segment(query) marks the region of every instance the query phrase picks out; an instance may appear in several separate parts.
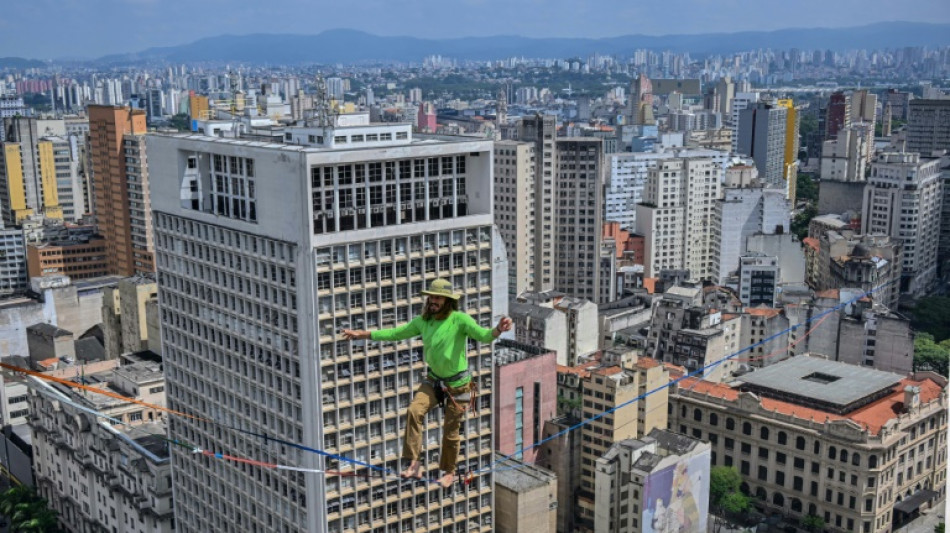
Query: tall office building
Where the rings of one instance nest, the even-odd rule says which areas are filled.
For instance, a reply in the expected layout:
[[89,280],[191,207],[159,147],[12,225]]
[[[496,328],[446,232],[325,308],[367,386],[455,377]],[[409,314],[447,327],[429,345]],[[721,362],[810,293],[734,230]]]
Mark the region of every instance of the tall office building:
[[47,217],[61,220],[63,216],[58,197],[56,158],[52,141],[38,137],[37,119],[18,116],[4,119],[5,141],[0,142],[0,210],[6,225],[16,225],[29,216],[35,214],[42,214]]
[[534,143],[535,175],[533,194],[534,202],[535,224],[533,228],[534,258],[534,291],[541,292],[553,289],[555,280],[554,264],[555,222],[555,205],[554,198],[557,154],[555,144],[557,133],[556,118],[552,115],[537,114],[522,118],[517,129],[518,140]]
[[[669,373],[666,367],[655,360],[644,357],[637,359],[628,369],[617,366],[605,366],[591,370],[582,382],[584,419],[588,419],[603,411],[612,410],[609,416],[605,416],[582,427],[580,431],[584,444],[581,451],[580,489],[576,494],[577,499],[576,518],[580,531],[593,533],[595,524],[597,481],[597,461],[617,442],[627,439],[641,438],[656,429],[665,429],[667,421],[668,389],[662,386],[669,383]],[[657,391],[637,401],[632,400],[649,391]]]
[[918,153],[885,152],[878,154],[872,165],[863,199],[861,233],[865,235],[888,235],[903,242],[903,269],[901,283],[901,292],[916,296],[924,295],[931,287],[936,279],[943,185],[941,178],[940,158],[922,158]]
[[760,93],[756,92],[736,92],[731,102],[730,114],[723,116],[728,117],[729,125],[732,133],[731,142],[732,152],[738,153],[738,128],[740,117],[740,113],[744,110],[755,105],[760,100]]
[[850,127],[852,118],[851,103],[851,97],[840,90],[832,94],[829,99],[826,109],[824,139],[826,140],[836,138],[839,132]]
[[638,77],[633,80],[630,85],[627,107],[627,112],[629,124],[636,125],[654,125],[655,121],[653,110],[653,99],[652,84],[650,80],[644,73],[640,73]]
[[759,102],[739,112],[737,152],[752,157],[758,170],[760,179],[768,186],[787,187],[785,165],[788,118],[789,108],[769,103]]
[[[415,139],[409,124],[378,125],[363,115],[342,115],[319,126],[285,128],[285,144],[180,135],[156,135],[149,140],[163,341],[170,407],[251,431],[398,470],[404,414],[424,367],[420,340],[386,343],[344,341],[337,333],[343,328],[377,329],[407,322],[423,308],[422,290],[434,277],[448,278],[463,295],[460,308],[486,327],[507,311],[506,263],[501,239],[492,228],[492,141],[459,138]],[[284,531],[327,532],[363,530],[381,533],[416,531],[491,531],[492,516],[491,474],[482,474],[448,494],[432,484],[411,484],[383,476],[354,477],[269,470],[208,460],[176,449],[172,452],[177,531]],[[173,417],[169,434],[205,449],[309,468],[350,471],[362,468],[201,421]],[[480,384],[476,410],[465,416],[459,465],[463,472],[486,466],[492,461],[491,346],[478,344],[469,353],[470,367]],[[425,427],[423,463],[430,477],[436,474],[441,417],[431,417]]]
[[822,148],[820,162],[820,177],[822,181],[863,182],[873,153],[874,133],[873,124],[861,123],[839,131],[836,138],[825,141]]
[[778,99],[776,105],[786,109],[786,116],[783,163],[783,173],[784,187],[788,197],[794,206],[796,196],[798,164],[798,153],[800,144],[799,131],[801,116],[792,99]]
[[950,150],[950,99],[942,99],[938,100],[914,100],[909,103],[909,118],[907,126],[906,149],[927,156],[938,150]]
[[726,170],[727,179],[721,198],[715,199],[713,213],[713,232],[712,236],[716,270],[711,278],[714,283],[724,286],[730,277],[738,273],[739,258],[748,251],[747,241],[750,236],[758,234],[788,233],[790,223],[790,203],[781,189],[773,188],[766,188],[756,178],[746,182],[730,178],[745,173],[755,177],[755,166],[737,165]]
[[602,227],[604,155],[602,138],[564,138],[556,140],[556,161],[554,219],[556,242],[554,262],[555,278],[555,289],[575,297],[588,299],[596,303],[605,303],[609,298],[607,293],[601,290],[601,284],[610,281],[603,276],[599,266],[602,235]]
[[854,90],[850,95],[850,119],[852,124],[861,122],[868,123],[872,125],[876,122],[877,95],[868,91],[867,89]]
[[152,240],[152,220],[148,182],[148,168],[146,162],[146,111],[117,106],[94,106],[89,106],[90,140],[89,145],[95,203],[95,215],[98,226],[107,243],[110,274],[128,276],[154,271],[154,248]]
[[643,202],[637,206],[636,227],[637,233],[644,236],[644,274],[648,277],[658,277],[661,270],[671,269],[678,270],[687,269],[691,280],[711,279],[718,270],[715,263],[718,256],[713,238],[715,201],[720,197],[721,177],[721,167],[714,159],[706,157],[682,157],[658,161],[655,167],[649,169],[648,179],[643,195]]
[[505,243],[509,267],[509,279],[508,284],[509,296],[514,297],[522,293],[535,291],[535,214],[535,147],[533,143],[514,141],[496,141],[494,145],[494,209],[495,223]]

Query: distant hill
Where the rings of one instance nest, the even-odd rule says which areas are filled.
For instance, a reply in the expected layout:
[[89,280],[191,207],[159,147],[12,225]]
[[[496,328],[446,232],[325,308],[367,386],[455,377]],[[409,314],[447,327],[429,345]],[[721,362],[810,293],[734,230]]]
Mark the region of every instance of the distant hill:
[[42,67],[48,65],[44,62],[39,60],[28,59],[17,57],[0,57],[0,70],[9,68],[12,69],[20,69]]
[[950,24],[894,22],[835,29],[823,28],[664,36],[631,35],[599,39],[565,38],[531,38],[516,36],[470,37],[447,39],[424,39],[412,37],[385,37],[347,29],[330,30],[314,35],[264,34],[217,36],[179,46],[147,49],[139,53],[107,56],[99,59],[97,63],[121,63],[145,61],[196,62],[243,62],[263,64],[284,64],[380,61],[419,61],[425,56],[439,54],[459,59],[486,60],[516,56],[535,57],[565,57],[575,55],[628,53],[639,48],[698,53],[728,53],[762,48],[785,49],[795,48],[843,50],[861,48],[896,48],[908,46],[950,46]]

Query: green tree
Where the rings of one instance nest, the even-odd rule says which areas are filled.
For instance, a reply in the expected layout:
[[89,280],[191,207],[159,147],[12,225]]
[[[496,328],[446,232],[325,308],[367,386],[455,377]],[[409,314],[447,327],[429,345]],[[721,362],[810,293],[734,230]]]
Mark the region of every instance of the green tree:
[[180,113],[171,117],[169,123],[170,127],[177,129],[179,131],[191,131],[191,120],[188,114]]
[[720,501],[719,507],[728,514],[735,515],[739,515],[749,510],[751,506],[750,498],[741,492],[732,492],[723,497]]
[[945,533],[945,523],[942,522],[934,526],[934,533]]
[[817,209],[814,205],[809,204],[797,215],[794,218],[791,223],[791,233],[795,234],[798,238],[801,241],[808,236],[808,229],[810,221],[817,215]]
[[914,339],[914,370],[930,370],[942,375],[946,375],[950,374],[950,340],[945,340],[941,343],[934,342],[934,338],[930,333],[921,332],[916,335]]
[[819,188],[812,174],[806,173],[799,173],[797,176],[796,199],[800,201],[808,201],[812,203],[817,203],[819,195]]
[[730,518],[740,516],[751,508],[750,499],[740,491],[742,480],[738,470],[734,467],[721,466],[712,468],[710,472],[710,503],[716,511],[716,516],[714,524],[716,532],[720,531],[723,525],[732,523]]
[[807,530],[813,532],[817,532],[822,531],[826,524],[825,520],[821,517],[814,515],[808,515],[802,519],[802,526]]
[[16,533],[54,533],[59,531],[56,512],[49,509],[46,500],[42,499],[31,489],[21,486],[16,486],[0,494],[0,513],[7,517],[10,523],[10,531]]
[[739,492],[741,483],[741,477],[736,467],[718,466],[712,468],[710,472],[710,502],[717,507],[722,499],[731,493]]
[[911,312],[912,316],[911,324],[918,331],[922,331],[931,334],[936,342],[940,342],[950,338],[950,297],[944,296],[932,296],[919,299],[915,304]]

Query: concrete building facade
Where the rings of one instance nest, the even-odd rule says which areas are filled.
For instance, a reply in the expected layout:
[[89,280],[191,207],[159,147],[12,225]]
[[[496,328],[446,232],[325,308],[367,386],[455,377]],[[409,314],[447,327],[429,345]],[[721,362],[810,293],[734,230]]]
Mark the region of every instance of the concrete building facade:
[[[688,378],[676,384],[670,394],[670,429],[711,443],[711,465],[736,467],[743,479],[743,490],[767,507],[800,519],[809,514],[824,518],[826,530],[838,532],[889,532],[897,529],[908,514],[946,495],[947,379],[928,372],[906,377],[801,355],[742,377],[740,384],[732,386]],[[901,501],[913,506],[902,516]]]
[[[581,428],[582,443],[580,473],[580,488],[576,495],[576,518],[580,531],[593,531],[595,527],[597,480],[597,461],[618,441],[641,438],[655,429],[666,428],[668,389],[660,387],[669,382],[669,372],[663,365],[650,358],[640,358],[628,368],[617,366],[605,366],[591,370],[587,379],[583,380],[583,419],[589,419],[608,410],[615,409],[608,415],[593,421]],[[634,398],[654,389],[660,389],[655,393],[634,403]]]
[[786,173],[785,168],[786,136],[789,118],[789,109],[780,105],[766,102],[756,102],[740,112],[737,133],[737,153],[752,157],[759,172],[760,179],[769,186],[775,186],[786,189]]
[[147,161],[145,155],[146,111],[118,106],[104,106],[94,105],[89,107],[89,145],[96,220],[106,242],[109,261],[109,274],[127,276],[154,271],[151,242],[151,212],[149,200]]
[[689,280],[709,279],[716,270],[715,259],[719,256],[714,249],[713,235],[714,207],[720,193],[721,181],[721,168],[712,158],[676,158],[659,161],[656,167],[650,169],[642,203],[637,206],[636,228],[638,234],[644,235],[644,276],[656,277],[662,269],[689,269]]
[[861,230],[862,234],[887,235],[903,243],[903,255],[901,292],[914,296],[922,295],[928,291],[936,279],[943,186],[939,159],[921,157],[915,153],[884,152],[877,155],[872,165],[863,201]]
[[[150,168],[159,272],[158,287],[170,407],[213,417],[208,401],[216,397],[214,410],[237,420],[248,429],[397,470],[401,420],[423,369],[421,341],[394,343],[348,342],[337,336],[342,328],[376,329],[407,322],[422,310],[422,290],[434,277],[448,278],[463,296],[461,308],[486,327],[506,313],[506,259],[501,238],[492,230],[492,142],[443,136],[414,140],[410,125],[370,125],[367,115],[344,115],[322,126],[286,128],[286,144],[250,145],[242,141],[187,135],[159,135],[149,139]],[[182,532],[239,529],[327,532],[373,526],[377,532],[455,530],[488,531],[492,526],[492,475],[482,475],[447,498],[439,488],[403,485],[384,478],[322,476],[233,469],[222,470],[173,449],[172,467],[176,490],[190,497],[176,501],[176,527]],[[480,385],[476,411],[465,424],[459,467],[462,473],[485,466],[492,461],[491,348],[482,344],[470,352],[470,368]],[[348,469],[351,465],[281,446],[262,450],[258,439],[236,434],[220,434],[188,420],[178,420],[170,433],[206,449],[224,449],[311,468]],[[426,424],[423,464],[429,476],[435,475],[439,424],[434,418]],[[259,500],[262,494],[272,505],[222,506],[220,501]]]
[[495,223],[505,243],[509,267],[509,295],[513,297],[526,291],[535,292],[536,263],[535,259],[537,231],[536,232],[535,177],[536,167],[535,144],[526,142],[512,141],[496,141],[494,146],[494,181]]
[[[30,398],[31,410],[35,418],[31,423],[37,490],[58,514],[66,530],[77,533],[98,530],[120,530],[153,533],[170,533],[176,530],[173,518],[171,470],[169,462],[169,445],[164,439],[166,428],[162,412],[91,393],[84,394],[58,384],[51,384],[37,378],[31,378]],[[97,387],[109,387],[142,401],[164,405],[164,379],[157,363],[139,363],[84,377]],[[103,413],[123,423],[101,420],[67,402]]]
[[[739,257],[748,251],[748,240],[752,235],[763,234],[788,233],[790,226],[790,205],[783,190],[775,188],[766,188],[756,181],[745,184],[732,184],[727,180],[726,186],[722,189],[722,198],[715,201],[713,215],[713,235],[714,247],[718,252],[718,257],[713,261],[717,269],[711,279],[719,285],[724,285],[729,277],[738,271]],[[727,170],[727,177],[730,172],[740,172],[744,170],[755,170],[755,167],[734,167]]]
[[909,103],[909,116],[906,131],[906,151],[917,152],[924,156],[928,156],[939,150],[950,150],[950,99],[929,100],[925,99],[916,99]]
[[520,343],[539,348],[555,351],[558,364],[570,366],[577,364],[578,360],[595,352],[599,347],[597,320],[597,306],[588,300],[568,297],[556,290],[543,293],[524,293],[510,303],[510,311],[515,330],[515,339]]
[[495,401],[493,406],[495,423],[493,445],[497,452],[534,465],[538,451],[535,446],[542,438],[544,421],[555,417],[557,408],[557,367],[556,354],[552,351],[502,339],[496,346],[494,357],[495,361],[494,369]]
[[557,496],[558,492],[558,478],[551,472],[527,462],[508,459],[499,463],[500,471],[496,477],[495,492],[496,496],[495,521],[494,532],[499,533],[557,533],[557,511],[560,506]]
[[594,533],[637,533],[645,531],[705,531],[709,514],[709,495],[708,486],[710,463],[710,445],[685,435],[680,435],[665,429],[654,429],[646,437],[617,441],[597,462]]
[[27,245],[27,257],[28,273],[31,278],[46,276],[65,275],[73,279],[79,280],[102,277],[108,275],[109,271],[107,252],[108,247],[106,241],[99,235],[88,238],[81,238],[65,241],[56,241]]

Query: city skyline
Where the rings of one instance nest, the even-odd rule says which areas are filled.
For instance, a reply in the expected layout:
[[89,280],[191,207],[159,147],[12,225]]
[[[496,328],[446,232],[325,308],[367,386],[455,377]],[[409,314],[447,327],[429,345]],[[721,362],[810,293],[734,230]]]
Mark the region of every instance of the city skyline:
[[[543,11],[537,1],[499,3],[495,0],[466,0],[449,11],[431,0],[415,0],[397,11],[377,0],[363,3],[364,12],[375,15],[356,19],[350,12],[316,8],[296,0],[277,0],[266,4],[210,2],[203,6],[178,0],[159,2],[152,0],[98,0],[83,3],[40,0],[33,2],[12,4],[0,18],[0,46],[8,56],[42,59],[73,58],[87,59],[111,54],[132,53],[155,47],[176,46],[213,36],[276,33],[311,35],[332,29],[349,28],[382,36],[418,35],[425,38],[448,38],[505,35],[516,35],[533,38],[607,38],[628,35],[663,36],[811,28],[840,28],[895,21],[950,23],[950,6],[938,0],[915,0],[909,3],[898,17],[887,18],[883,13],[890,13],[883,2],[838,2],[829,4],[811,0],[798,4],[798,9],[787,17],[775,17],[776,10],[784,6],[772,1],[770,6],[757,3],[754,10],[738,2],[724,4],[686,0],[667,2],[661,11],[612,0],[608,3],[588,4],[556,0],[544,3]],[[824,12],[821,25],[813,23],[802,14]],[[459,34],[457,20],[466,20],[466,27],[483,29]],[[422,23],[427,30],[417,34],[408,28]],[[670,13],[688,13],[689,17],[668,18]],[[174,18],[164,15],[179,12],[189,16]],[[45,35],[41,40],[34,37],[39,29]]]

